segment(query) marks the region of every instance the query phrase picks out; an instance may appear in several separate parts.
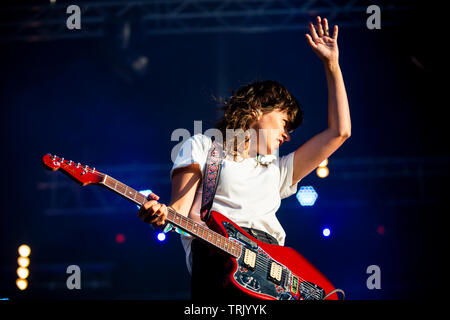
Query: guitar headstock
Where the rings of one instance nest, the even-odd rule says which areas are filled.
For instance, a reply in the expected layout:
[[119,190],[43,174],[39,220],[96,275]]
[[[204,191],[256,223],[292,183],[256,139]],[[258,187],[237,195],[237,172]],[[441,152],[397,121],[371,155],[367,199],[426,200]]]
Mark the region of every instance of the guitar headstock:
[[63,158],[50,154],[46,154],[43,158],[43,163],[45,167],[49,169],[54,171],[59,170],[66,174],[77,182],[83,185],[92,184],[97,184],[103,181],[104,177],[104,174],[99,172],[94,168],[92,168],[86,165],[81,165],[80,163],[76,163],[71,160],[66,160]]

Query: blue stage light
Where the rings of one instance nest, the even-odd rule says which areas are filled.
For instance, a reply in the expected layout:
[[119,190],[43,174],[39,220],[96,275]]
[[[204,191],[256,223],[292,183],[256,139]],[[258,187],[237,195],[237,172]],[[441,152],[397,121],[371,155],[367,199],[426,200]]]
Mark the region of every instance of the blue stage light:
[[161,242],[166,240],[166,234],[163,232],[159,232],[157,235],[157,239]]
[[146,197],[152,193],[153,193],[152,190],[148,189],[144,190],[139,191],[139,193],[140,193],[146,196]]
[[296,196],[301,206],[313,206],[315,202],[318,197],[317,193],[312,186],[301,186]]
[[[148,189],[144,190],[142,190],[138,192],[146,197],[152,193],[153,193],[152,190]],[[140,210],[140,206],[138,205],[137,206]]]
[[322,235],[326,237],[330,236],[331,232],[329,228],[324,228],[322,232],[324,234]]

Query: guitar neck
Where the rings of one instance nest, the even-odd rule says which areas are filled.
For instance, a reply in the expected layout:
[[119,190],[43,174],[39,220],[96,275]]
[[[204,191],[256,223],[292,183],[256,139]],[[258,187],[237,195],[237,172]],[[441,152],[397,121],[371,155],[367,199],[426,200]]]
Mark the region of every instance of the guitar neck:
[[[173,225],[192,235],[201,239],[221,250],[237,258],[240,256],[241,250],[241,246],[237,243],[212,230],[177,212],[171,208],[168,208],[167,220]],[[103,180],[100,184],[136,204],[141,206],[148,201],[146,197],[132,188],[105,174]]]

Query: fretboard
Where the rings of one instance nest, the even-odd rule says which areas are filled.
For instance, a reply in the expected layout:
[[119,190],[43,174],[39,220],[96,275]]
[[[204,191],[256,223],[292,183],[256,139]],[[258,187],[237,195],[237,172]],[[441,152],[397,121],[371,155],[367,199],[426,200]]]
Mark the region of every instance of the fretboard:
[[[203,225],[198,223],[191,219],[177,212],[173,209],[169,207],[168,210],[167,219],[170,223],[188,233],[201,239],[237,258],[240,256],[242,248],[240,244],[214,231]],[[146,197],[132,188],[105,174],[102,183],[102,185],[115,192],[138,205],[142,205],[148,201]]]

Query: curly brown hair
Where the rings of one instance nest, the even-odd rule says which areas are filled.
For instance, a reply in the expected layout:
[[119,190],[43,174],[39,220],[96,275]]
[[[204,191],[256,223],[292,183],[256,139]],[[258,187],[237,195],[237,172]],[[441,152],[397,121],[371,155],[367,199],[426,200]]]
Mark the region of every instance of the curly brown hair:
[[295,98],[283,85],[278,82],[270,80],[264,81],[255,81],[243,86],[236,91],[232,91],[232,94],[227,101],[220,100],[222,105],[220,108],[224,113],[223,117],[215,124],[215,128],[219,129],[224,136],[227,129],[237,129],[248,130],[252,122],[261,114],[268,113],[276,109],[283,111],[286,110],[288,117],[288,130],[291,132],[302,124],[303,120],[303,111],[301,106]]
[[[225,149],[229,155],[233,156],[235,162],[238,156],[243,156],[245,150],[249,150],[249,144],[251,140],[251,136],[247,132],[250,128],[250,126],[260,115],[268,113],[274,110],[286,111],[288,119],[287,128],[290,133],[300,126],[303,120],[303,111],[301,106],[295,98],[283,85],[278,82],[270,80],[264,81],[255,81],[243,86],[236,91],[232,91],[231,97],[227,100],[219,99],[220,105],[220,110],[224,111],[224,115],[215,125],[225,139],[223,141]],[[231,136],[226,135],[229,130],[234,131]],[[238,130],[238,135],[234,130]]]

